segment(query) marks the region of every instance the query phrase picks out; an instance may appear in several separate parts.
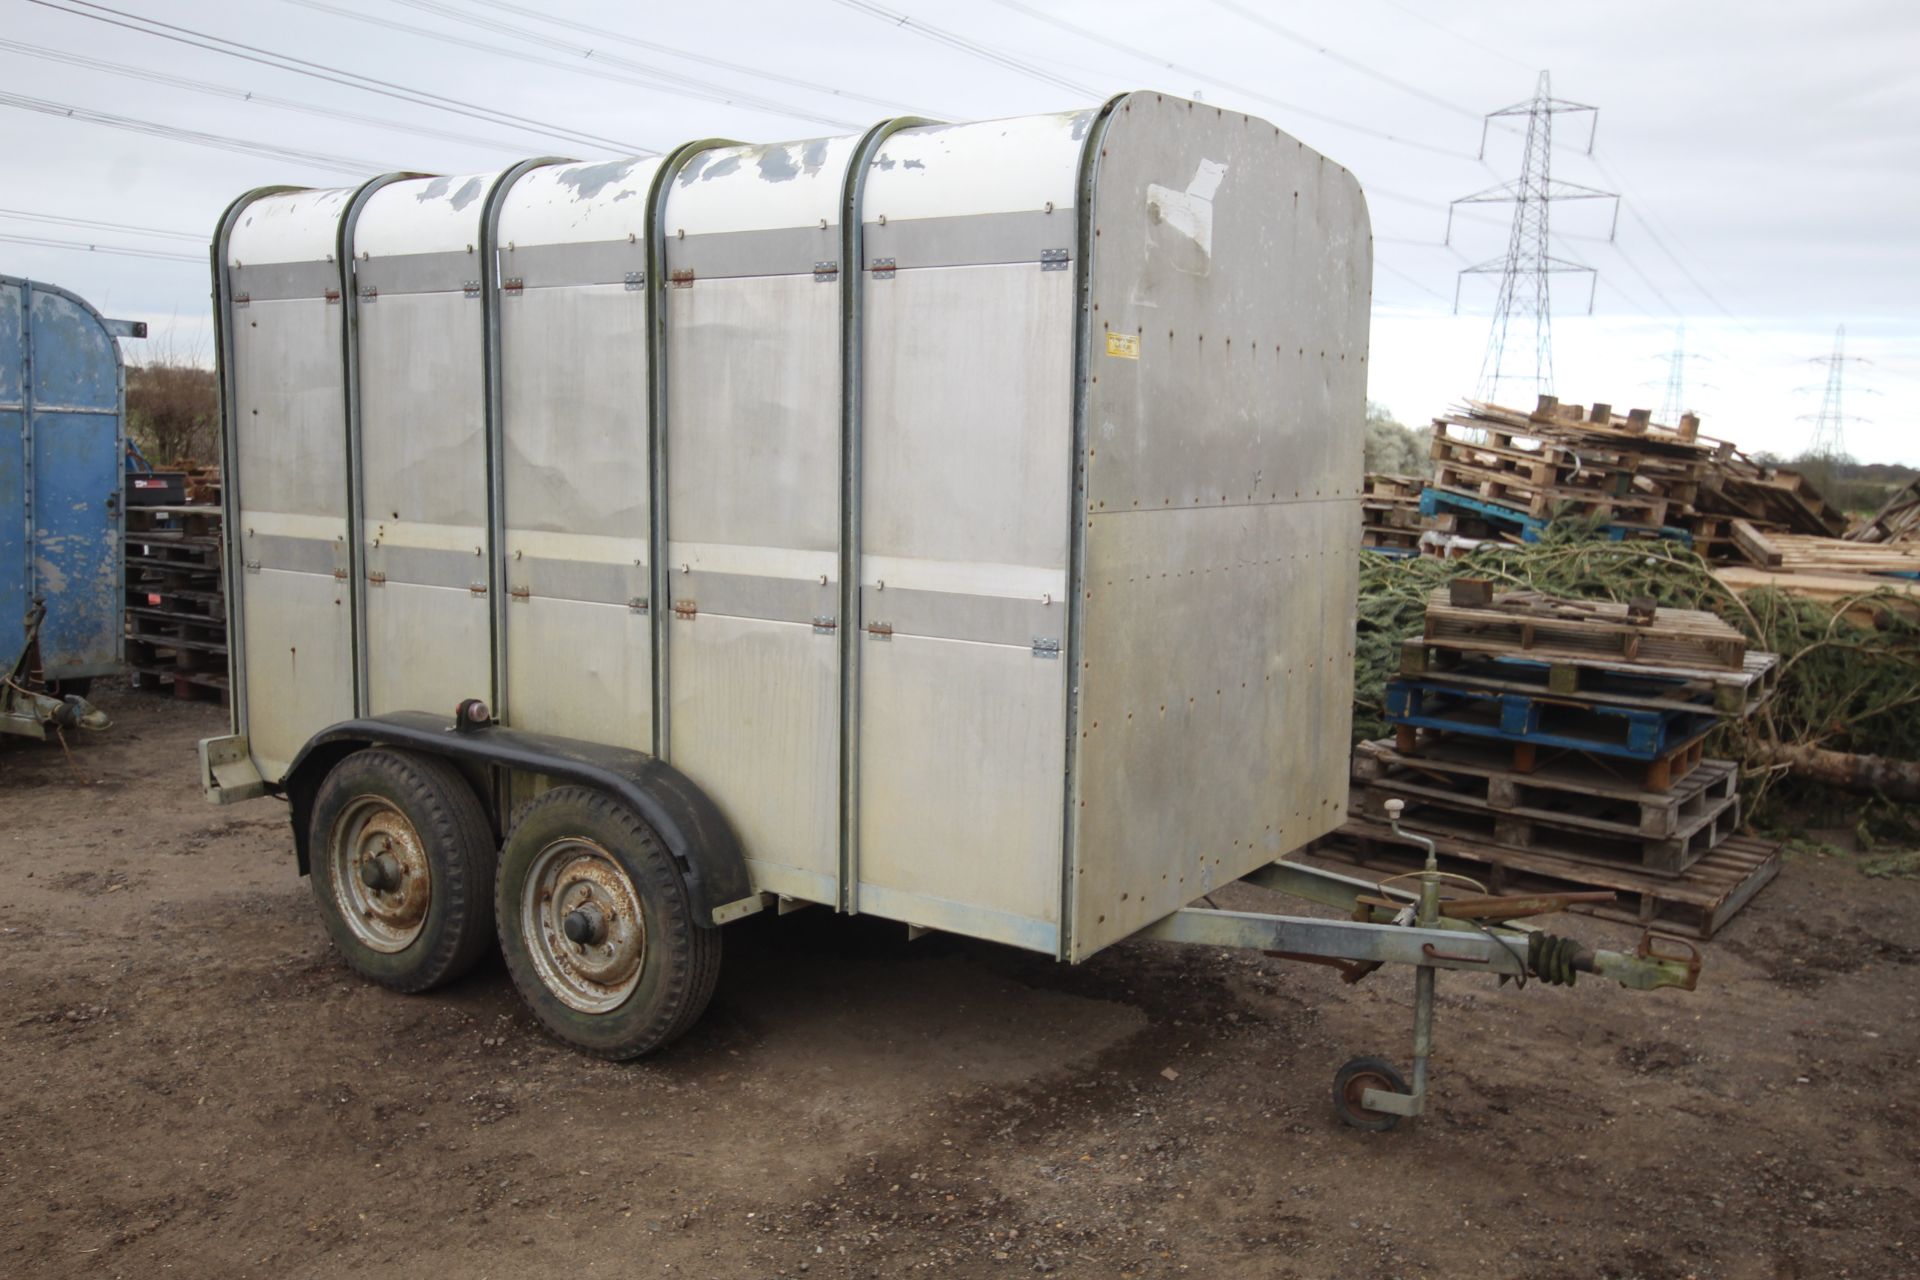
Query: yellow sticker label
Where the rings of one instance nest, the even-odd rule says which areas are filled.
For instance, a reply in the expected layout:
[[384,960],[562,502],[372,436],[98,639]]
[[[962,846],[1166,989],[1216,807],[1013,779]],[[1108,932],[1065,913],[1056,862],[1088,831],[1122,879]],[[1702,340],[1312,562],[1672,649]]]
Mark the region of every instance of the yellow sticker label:
[[1106,334],[1106,354],[1111,357],[1137,360],[1139,356],[1139,338],[1135,335],[1131,335],[1109,330]]

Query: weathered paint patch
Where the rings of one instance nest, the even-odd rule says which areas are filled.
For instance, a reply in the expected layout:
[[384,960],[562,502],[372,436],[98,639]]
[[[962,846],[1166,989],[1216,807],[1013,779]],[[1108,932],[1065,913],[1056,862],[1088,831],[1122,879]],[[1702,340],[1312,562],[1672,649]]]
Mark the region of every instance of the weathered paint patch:
[[451,198],[452,207],[456,211],[462,210],[480,196],[483,190],[482,180],[478,176],[469,178]]
[[416,195],[417,202],[424,203],[443,198],[451,187],[452,178],[443,176],[433,179]]
[[701,180],[706,181],[725,176],[738,171],[741,166],[742,156],[738,151],[717,162],[710,164],[702,171]]
[[679,185],[683,187],[691,185],[699,176],[711,159],[711,152],[700,152],[688,160],[678,173],[677,178]]
[[757,162],[760,177],[765,181],[774,182],[789,181],[801,176],[801,170],[791,150],[784,146],[772,146],[762,149]]
[[596,197],[608,186],[623,180],[633,171],[636,161],[630,158],[564,168],[556,176],[556,182],[572,189],[576,200],[590,200]]
[[806,144],[802,150],[801,162],[806,172],[810,175],[818,172],[825,164],[828,152],[828,139],[817,139]]
[[1228,170],[1224,164],[1202,158],[1193,177],[1184,191],[1177,191],[1159,184],[1148,184],[1147,211],[1150,223],[1166,226],[1193,242],[1202,256],[1201,273],[1211,258],[1213,215],[1213,200]]

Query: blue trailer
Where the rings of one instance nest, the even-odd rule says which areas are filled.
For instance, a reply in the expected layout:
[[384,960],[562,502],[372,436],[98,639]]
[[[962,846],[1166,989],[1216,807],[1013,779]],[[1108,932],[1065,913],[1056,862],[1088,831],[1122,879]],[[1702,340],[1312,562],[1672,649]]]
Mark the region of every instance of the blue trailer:
[[44,738],[50,727],[105,728],[107,718],[80,695],[86,681],[122,670],[124,653],[123,459],[125,454],[125,378],[116,336],[145,337],[144,323],[106,320],[82,298],[55,286],[0,274],[0,681],[0,731]]

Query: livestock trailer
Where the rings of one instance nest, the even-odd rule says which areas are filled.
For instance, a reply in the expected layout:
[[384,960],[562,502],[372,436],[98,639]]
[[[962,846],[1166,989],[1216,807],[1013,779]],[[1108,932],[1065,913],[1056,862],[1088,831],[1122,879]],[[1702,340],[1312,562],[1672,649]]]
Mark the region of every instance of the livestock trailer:
[[107,320],[75,293],[41,282],[0,274],[0,681],[0,732],[42,738],[51,727],[106,728],[106,717],[83,699],[89,681],[122,670],[124,583],[122,480],[125,450],[125,378],[116,337],[145,337],[145,323]]
[[[224,420],[233,734],[202,744],[202,779],[216,803],[274,792],[290,802],[295,848],[334,941],[355,969],[405,991],[457,975],[498,938],[519,991],[554,1034],[609,1058],[645,1053],[683,1032],[713,992],[724,923],[764,908],[818,904],[1080,961],[1137,935],[1256,943],[1269,950],[1420,964],[1527,974],[1524,952],[1465,922],[1323,921],[1197,910],[1187,905],[1243,876],[1347,904],[1377,889],[1277,861],[1343,821],[1346,803],[1371,255],[1365,200],[1352,174],[1264,121],[1150,92],[1085,111],[963,125],[894,119],[858,135],[770,145],[699,141],[652,159],[528,161],[489,175],[379,177],[351,190],[258,189],[227,209],[214,248]],[[1375,1118],[1419,1105],[1377,1070],[1351,1094]],[[1644,985],[1678,977],[1665,961],[1587,958]]]

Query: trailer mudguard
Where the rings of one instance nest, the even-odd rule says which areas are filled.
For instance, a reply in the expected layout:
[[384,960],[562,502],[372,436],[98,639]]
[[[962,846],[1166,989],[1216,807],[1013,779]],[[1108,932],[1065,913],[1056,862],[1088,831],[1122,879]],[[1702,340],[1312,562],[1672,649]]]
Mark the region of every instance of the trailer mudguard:
[[[642,752],[505,727],[474,717],[443,717],[413,710],[339,722],[313,736],[300,751],[279,786],[290,802],[299,871],[310,872],[308,824],[315,796],[331,767],[351,752],[377,744],[444,756],[472,775],[499,769],[535,774],[604,791],[628,805],[651,826],[681,866],[698,921],[708,927],[755,909],[744,901],[758,902],[736,834],[713,801],[686,776],[668,764]],[[481,799],[491,812],[495,807],[490,788],[482,787]],[[506,826],[507,814],[492,813],[498,829]]]

